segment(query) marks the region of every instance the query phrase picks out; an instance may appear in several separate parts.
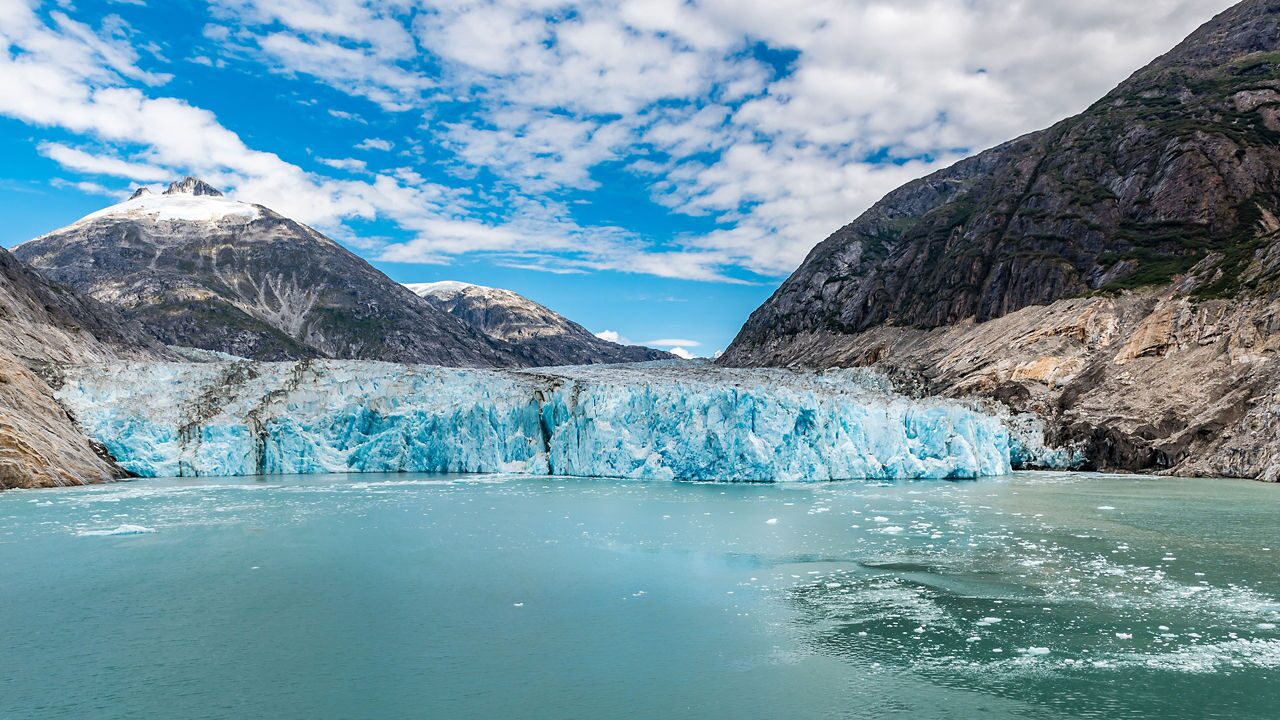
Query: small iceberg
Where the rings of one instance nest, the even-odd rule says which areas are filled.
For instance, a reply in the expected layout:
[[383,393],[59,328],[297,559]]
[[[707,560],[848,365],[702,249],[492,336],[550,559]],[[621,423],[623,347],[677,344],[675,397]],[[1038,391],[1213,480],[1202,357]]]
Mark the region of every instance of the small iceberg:
[[82,530],[77,535],[83,537],[92,536],[118,536],[148,534],[155,533],[154,529],[139,525],[127,524],[123,524],[113,529],[95,530]]

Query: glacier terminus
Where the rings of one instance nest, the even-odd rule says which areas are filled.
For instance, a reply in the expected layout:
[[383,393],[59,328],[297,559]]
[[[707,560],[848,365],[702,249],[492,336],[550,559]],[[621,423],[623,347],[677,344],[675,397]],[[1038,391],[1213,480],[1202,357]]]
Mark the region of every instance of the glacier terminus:
[[70,367],[65,373],[57,398],[127,471],[143,477],[370,472],[474,472],[700,481],[788,481],[844,479],[969,478],[1006,474],[1016,465],[1063,465],[1068,453],[1046,450],[1038,426],[959,401],[909,398],[895,393],[886,378],[869,370],[845,369],[818,373],[786,370],[739,370],[664,362],[614,366],[584,366],[529,370],[473,370],[373,362],[324,360],[291,362],[119,363]]

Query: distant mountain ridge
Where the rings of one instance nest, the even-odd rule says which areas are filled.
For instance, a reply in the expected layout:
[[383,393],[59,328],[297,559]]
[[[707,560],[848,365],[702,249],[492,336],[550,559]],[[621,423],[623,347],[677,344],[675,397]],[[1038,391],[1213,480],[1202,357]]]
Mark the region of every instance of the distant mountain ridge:
[[598,338],[584,327],[541,305],[512,291],[453,281],[406,284],[413,292],[493,339],[516,346],[532,366],[614,363],[675,359],[670,353],[646,347],[621,345]]

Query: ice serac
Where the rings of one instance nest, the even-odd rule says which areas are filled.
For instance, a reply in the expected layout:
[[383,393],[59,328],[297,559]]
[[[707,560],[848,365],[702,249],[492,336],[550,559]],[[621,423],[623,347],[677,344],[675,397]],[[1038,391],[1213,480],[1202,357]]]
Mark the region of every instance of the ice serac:
[[123,467],[141,476],[170,476],[409,471],[494,472],[706,481],[782,481],[857,478],[966,478],[1007,473],[1013,458],[1041,446],[1034,432],[960,402],[911,399],[894,394],[882,376],[860,369],[818,373],[649,365],[561,368],[550,371],[472,370],[348,361],[302,361],[289,363],[147,363],[80,366],[68,369],[58,398]]

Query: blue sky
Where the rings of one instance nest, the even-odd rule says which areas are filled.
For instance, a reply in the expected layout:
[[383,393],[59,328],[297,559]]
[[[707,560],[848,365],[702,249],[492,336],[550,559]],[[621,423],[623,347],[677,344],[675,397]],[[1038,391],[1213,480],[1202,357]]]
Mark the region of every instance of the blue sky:
[[261,203],[327,232],[402,283],[452,279],[511,288],[599,332],[609,330],[633,342],[678,338],[694,352],[708,355],[726,346],[744,319],[818,242],[894,187],[975,151],[1072,114],[1230,3],[1223,0],[1154,0],[1137,7],[1102,0],[813,0],[791,3],[774,0],[169,0],[66,1],[0,0],[0,210],[6,218],[0,241],[9,247],[120,199],[138,184],[160,185],[188,173],[201,176],[238,199]]

